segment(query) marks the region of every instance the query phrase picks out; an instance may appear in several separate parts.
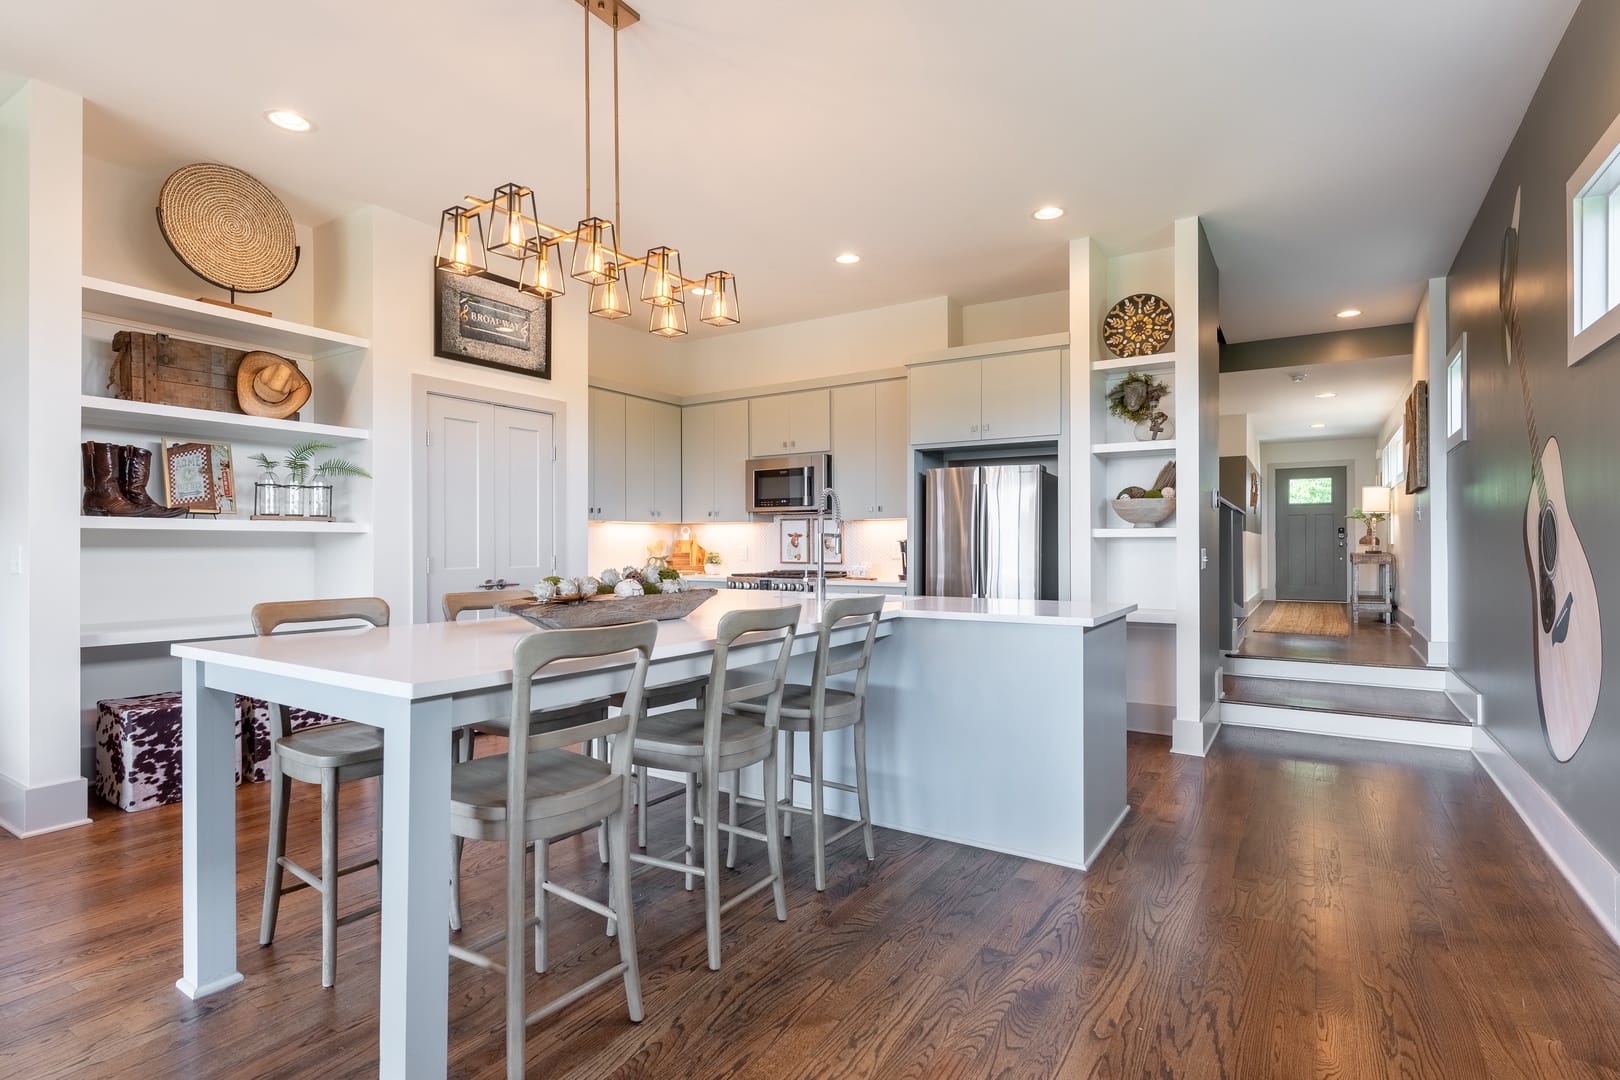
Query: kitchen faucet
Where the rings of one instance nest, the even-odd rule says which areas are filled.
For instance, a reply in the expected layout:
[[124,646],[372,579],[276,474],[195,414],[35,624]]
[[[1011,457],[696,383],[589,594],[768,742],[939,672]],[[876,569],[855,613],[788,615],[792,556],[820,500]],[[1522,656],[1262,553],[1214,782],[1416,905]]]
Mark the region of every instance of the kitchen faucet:
[[[818,609],[824,610],[826,602],[826,580],[825,561],[827,536],[838,536],[841,544],[841,530],[843,522],[839,497],[831,486],[823,488],[816,510],[816,543],[817,557],[816,561],[817,597]],[[824,530],[829,510],[832,516],[833,529],[830,534]]]

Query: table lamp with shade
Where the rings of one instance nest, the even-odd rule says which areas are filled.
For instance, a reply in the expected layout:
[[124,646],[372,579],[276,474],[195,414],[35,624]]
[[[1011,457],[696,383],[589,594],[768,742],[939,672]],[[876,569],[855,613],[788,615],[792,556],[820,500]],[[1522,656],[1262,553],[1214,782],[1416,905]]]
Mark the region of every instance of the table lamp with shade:
[[1364,521],[1366,528],[1365,535],[1358,540],[1359,545],[1377,548],[1380,542],[1376,531],[1378,525],[1390,515],[1390,493],[1388,488],[1380,485],[1364,486],[1361,490],[1361,504],[1355,516]]

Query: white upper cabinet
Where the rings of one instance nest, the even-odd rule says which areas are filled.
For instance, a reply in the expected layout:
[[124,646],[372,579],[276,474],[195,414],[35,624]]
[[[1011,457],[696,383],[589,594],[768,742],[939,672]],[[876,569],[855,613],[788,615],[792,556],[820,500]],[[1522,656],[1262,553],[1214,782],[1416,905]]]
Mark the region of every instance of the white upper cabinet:
[[847,518],[896,517],[905,515],[905,474],[908,449],[906,442],[906,384],[904,379],[834,388],[831,392],[832,479]]
[[621,520],[625,518],[626,502],[626,395],[591,387],[589,391],[589,516],[591,520]]
[[637,397],[627,397],[625,408],[625,450],[624,519],[638,521],[675,521],[681,517],[682,444],[680,407]]
[[828,452],[831,445],[830,396],[828,390],[814,390],[754,398],[749,401],[749,441],[750,457],[770,457],[797,453]]
[[979,439],[980,405],[980,360],[972,359],[912,367],[909,372],[910,396],[911,442],[917,444],[970,442]]
[[983,358],[981,362],[981,405],[980,436],[986,440],[1045,436],[1056,437],[1061,431],[1061,389],[1062,377],[1061,350],[1052,349]]
[[689,522],[750,520],[746,508],[745,467],[748,454],[748,403],[742,400],[688,406],[682,410],[682,518]]
[[915,444],[956,443],[1057,436],[1061,433],[1062,397],[1062,349],[1049,349],[920,365],[910,369],[911,442]]

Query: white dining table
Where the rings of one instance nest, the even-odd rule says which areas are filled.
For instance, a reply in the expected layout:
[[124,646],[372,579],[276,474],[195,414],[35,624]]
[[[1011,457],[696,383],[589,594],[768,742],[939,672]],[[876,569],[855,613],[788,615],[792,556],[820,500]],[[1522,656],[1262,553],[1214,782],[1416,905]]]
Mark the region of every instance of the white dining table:
[[[244,979],[238,967],[234,696],[238,694],[328,714],[376,727],[384,733],[378,1070],[381,1077],[444,1077],[448,1058],[448,930],[452,729],[508,713],[513,645],[534,626],[511,616],[470,622],[397,625],[176,644],[171,650],[182,662],[183,724],[183,975],[176,985],[194,999],[226,990]],[[725,591],[685,619],[661,622],[648,684],[674,682],[708,673],[719,618],[729,609],[802,604],[794,651],[812,650],[819,627],[816,603],[805,595]],[[564,704],[623,689],[619,665],[578,662],[554,665],[534,686],[533,707]],[[768,645],[732,650],[733,663],[744,665],[768,660]],[[885,611],[884,636],[898,609]]]

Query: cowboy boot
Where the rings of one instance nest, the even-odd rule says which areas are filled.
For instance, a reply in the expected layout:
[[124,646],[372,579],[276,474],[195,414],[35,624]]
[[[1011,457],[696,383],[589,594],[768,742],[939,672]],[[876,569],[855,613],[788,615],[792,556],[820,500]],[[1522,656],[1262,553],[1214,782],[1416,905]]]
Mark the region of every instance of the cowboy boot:
[[142,511],[125,497],[120,486],[120,446],[103,443],[89,443],[90,481],[82,505],[83,514],[90,516],[140,516]]
[[134,506],[138,516],[168,518],[179,517],[188,512],[184,507],[170,508],[156,502],[147,494],[147,485],[150,478],[152,451],[133,446],[123,446],[119,448],[121,486],[124,497]]
[[94,482],[92,460],[94,443],[85,441],[81,444],[82,466],[82,481],[83,493],[81,505],[81,515],[91,515],[89,507],[91,491]]

